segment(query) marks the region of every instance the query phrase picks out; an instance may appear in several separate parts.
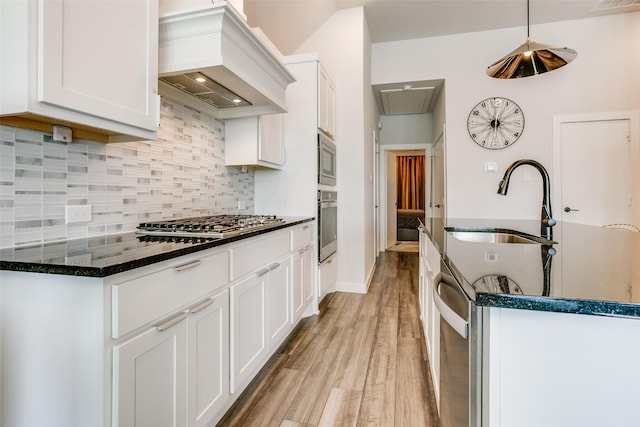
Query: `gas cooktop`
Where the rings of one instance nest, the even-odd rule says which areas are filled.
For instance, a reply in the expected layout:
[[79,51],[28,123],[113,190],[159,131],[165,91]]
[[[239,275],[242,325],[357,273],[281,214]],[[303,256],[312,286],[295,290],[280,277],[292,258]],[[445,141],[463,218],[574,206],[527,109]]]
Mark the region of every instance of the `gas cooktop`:
[[272,215],[213,215],[206,216],[141,223],[138,225],[136,233],[148,236],[187,237],[222,238],[226,238],[242,234],[248,232],[271,228],[282,224],[285,220]]

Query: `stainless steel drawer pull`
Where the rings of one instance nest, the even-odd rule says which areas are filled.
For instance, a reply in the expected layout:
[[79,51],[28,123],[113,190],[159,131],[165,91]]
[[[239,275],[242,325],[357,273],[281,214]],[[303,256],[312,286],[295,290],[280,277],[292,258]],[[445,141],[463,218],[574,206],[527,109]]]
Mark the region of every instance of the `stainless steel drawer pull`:
[[214,300],[214,298],[210,298],[206,300],[205,301],[198,304],[189,309],[189,312],[194,313],[201,311],[206,308],[213,304]]
[[156,325],[156,328],[160,331],[164,331],[169,328],[185,319],[187,316],[187,312],[183,312],[166,321],[159,325]]
[[280,268],[280,263],[275,263],[271,265],[268,268],[269,272],[270,271],[277,269],[279,266]]
[[265,268],[261,270],[257,273],[258,277],[264,276],[265,274],[269,273],[270,269],[269,268]]
[[174,271],[181,271],[189,269],[197,266],[201,264],[201,260],[194,260],[196,261],[191,261],[187,263],[173,267]]
[[302,254],[311,249],[311,245],[308,245],[298,251],[299,254]]

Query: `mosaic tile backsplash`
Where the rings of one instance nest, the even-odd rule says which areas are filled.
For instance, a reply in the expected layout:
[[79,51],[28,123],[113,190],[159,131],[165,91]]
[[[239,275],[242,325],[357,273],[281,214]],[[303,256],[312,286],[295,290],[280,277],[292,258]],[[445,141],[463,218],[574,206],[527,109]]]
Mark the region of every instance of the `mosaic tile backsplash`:
[[[133,231],[138,223],[146,221],[226,213],[253,213],[254,197],[254,173],[224,166],[224,123],[164,98],[162,105],[160,126],[157,141],[104,144],[75,138],[71,143],[53,142],[51,134],[0,125],[0,248],[50,242]],[[92,222],[65,224],[65,209],[66,205],[92,205]],[[246,208],[238,212],[238,201],[244,201]]]

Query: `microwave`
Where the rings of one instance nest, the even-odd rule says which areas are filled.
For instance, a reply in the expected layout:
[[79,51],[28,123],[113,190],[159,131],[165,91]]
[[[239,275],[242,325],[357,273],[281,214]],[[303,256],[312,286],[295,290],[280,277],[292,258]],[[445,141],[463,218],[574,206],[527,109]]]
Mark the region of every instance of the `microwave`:
[[318,133],[318,183],[321,184],[336,186],[336,147],[334,143],[322,133]]

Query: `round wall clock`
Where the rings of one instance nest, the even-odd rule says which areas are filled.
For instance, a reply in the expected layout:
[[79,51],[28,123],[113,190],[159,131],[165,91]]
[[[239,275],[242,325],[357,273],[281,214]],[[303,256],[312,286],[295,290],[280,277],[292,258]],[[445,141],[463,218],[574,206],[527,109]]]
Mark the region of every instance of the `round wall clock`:
[[485,99],[476,105],[471,111],[468,117],[467,126],[469,134],[476,144],[484,148],[495,150],[505,148],[513,144],[518,140],[522,133],[524,128],[524,115],[520,107],[514,102],[506,98],[500,97],[494,97]]

